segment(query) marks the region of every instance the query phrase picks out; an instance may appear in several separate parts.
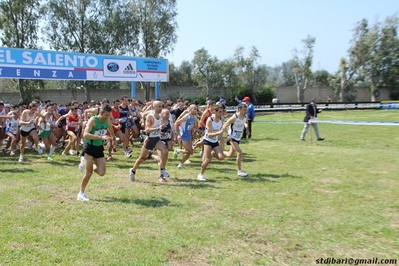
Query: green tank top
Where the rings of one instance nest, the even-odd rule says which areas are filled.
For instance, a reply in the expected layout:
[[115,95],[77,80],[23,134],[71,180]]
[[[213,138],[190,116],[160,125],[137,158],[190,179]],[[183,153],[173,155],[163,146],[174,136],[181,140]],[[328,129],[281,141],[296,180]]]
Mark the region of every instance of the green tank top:
[[[95,121],[95,125],[90,132],[91,134],[99,136],[105,136],[107,133],[108,125],[108,121],[102,122],[101,123],[97,115],[93,117]],[[103,140],[97,140],[85,139],[88,144],[95,146],[102,146],[103,144]]]

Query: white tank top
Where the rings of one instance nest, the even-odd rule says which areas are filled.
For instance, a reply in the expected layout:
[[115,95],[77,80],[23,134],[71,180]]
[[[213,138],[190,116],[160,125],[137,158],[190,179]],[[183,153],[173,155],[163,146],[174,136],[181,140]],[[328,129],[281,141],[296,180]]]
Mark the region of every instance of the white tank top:
[[237,141],[240,141],[246,120],[246,114],[243,119],[242,118],[241,120],[237,114],[233,114],[235,115],[235,122],[229,126],[229,134],[231,138]]
[[[27,132],[31,131],[34,127],[35,129],[35,124],[33,123],[31,123],[27,125],[22,125],[20,129],[21,130]],[[37,113],[34,113],[31,117],[29,114],[29,110],[27,113],[26,120],[25,118],[24,122],[27,122],[31,120],[34,120],[36,116],[34,115]]]
[[48,114],[50,113],[46,113],[43,115],[47,117],[48,115],[49,117],[49,119],[45,121],[42,121],[41,125],[40,125],[43,131],[50,131],[51,129],[52,120],[52,116],[50,115]]
[[[160,137],[161,131],[159,128],[162,123],[162,122],[159,116],[158,120],[153,113],[148,116],[150,116],[153,118],[151,122],[150,128],[157,128],[159,129],[155,131],[150,133],[149,136],[151,138]],[[148,119],[150,117],[147,117],[147,118]]]
[[[222,127],[222,121],[220,118],[218,122],[215,122],[214,118],[212,116],[207,119],[210,119],[212,122],[212,133],[219,131]],[[210,142],[214,143],[218,142],[218,135],[213,137],[209,137],[208,134],[208,130],[206,127],[205,131],[205,135],[204,139]]]
[[8,121],[7,130],[15,135],[18,133],[19,123],[19,118],[15,119],[15,116],[12,116],[11,120]]

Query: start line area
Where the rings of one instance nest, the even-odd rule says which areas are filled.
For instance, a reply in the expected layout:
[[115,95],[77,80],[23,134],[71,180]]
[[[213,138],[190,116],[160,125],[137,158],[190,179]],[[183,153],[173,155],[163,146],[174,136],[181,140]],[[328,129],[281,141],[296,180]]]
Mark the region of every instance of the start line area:
[[[317,123],[333,124],[348,125],[361,125],[380,126],[399,126],[399,122],[386,122],[380,121],[382,122],[368,121],[355,121],[335,120],[318,120]],[[305,122],[295,122],[275,121],[262,120],[256,121],[256,120],[253,122],[260,123],[279,124],[302,124]]]

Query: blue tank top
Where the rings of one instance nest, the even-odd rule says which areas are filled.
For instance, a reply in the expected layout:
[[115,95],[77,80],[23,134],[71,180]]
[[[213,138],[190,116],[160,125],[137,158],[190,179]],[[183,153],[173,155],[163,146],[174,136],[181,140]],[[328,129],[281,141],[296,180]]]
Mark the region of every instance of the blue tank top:
[[160,137],[161,140],[171,140],[172,130],[172,128],[170,122],[169,120],[167,125],[164,125],[164,128],[161,130]]
[[128,116],[129,112],[129,106],[127,106],[124,108],[121,106],[119,106],[120,114],[120,118],[122,122],[120,123],[126,123],[127,121]]
[[180,129],[181,138],[184,142],[185,141],[191,140],[191,129],[193,128],[194,124],[194,118],[189,115],[191,114],[187,114],[188,118],[186,121],[181,124]]

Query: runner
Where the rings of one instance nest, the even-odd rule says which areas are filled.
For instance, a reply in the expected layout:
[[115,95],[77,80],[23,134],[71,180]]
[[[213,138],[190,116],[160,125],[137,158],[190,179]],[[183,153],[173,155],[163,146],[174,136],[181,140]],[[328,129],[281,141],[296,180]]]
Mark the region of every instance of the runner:
[[38,117],[42,117],[42,116],[38,111],[38,107],[36,103],[30,103],[28,109],[23,111],[21,115],[21,117],[19,123],[21,125],[20,130],[21,140],[20,153],[19,162],[23,162],[24,160],[24,154],[26,143],[27,138],[28,136],[32,137],[34,143],[35,149],[38,153],[39,154],[43,154],[43,151],[39,148],[38,143],[38,137],[35,123],[35,119]]
[[[67,156],[68,150],[70,155],[75,155],[75,151],[76,150],[77,155],[80,157],[79,148],[80,142],[79,131],[81,130],[82,124],[82,120],[78,113],[78,109],[76,106],[72,106],[70,112],[67,114],[62,116],[57,120],[57,124],[61,119],[66,118],[67,118],[67,134],[69,138],[69,140],[68,145],[67,145],[62,153],[63,156]],[[74,150],[73,149],[75,146],[75,150]]]
[[206,122],[207,120],[212,114],[215,103],[214,101],[210,100],[207,103],[207,105],[206,110],[204,110],[201,116],[199,129],[202,131],[202,135],[200,139],[199,139],[195,142],[194,149],[201,147],[200,156],[203,157],[204,153],[203,138],[206,126]]
[[176,151],[179,153],[183,153],[183,157],[180,163],[178,164],[177,168],[183,168],[184,164],[193,153],[194,152],[192,142],[192,134],[196,129],[195,125],[196,125],[197,118],[196,113],[197,115],[197,106],[194,104],[190,104],[187,110],[189,113],[180,115],[180,116],[176,121],[174,125],[178,129],[180,125],[180,131],[178,131],[178,139],[181,139],[183,148]]
[[[119,138],[119,142],[123,143],[122,144],[123,150],[126,151],[127,145],[126,147],[125,136],[121,131],[120,128],[120,111],[119,107],[120,101],[119,99],[115,99],[113,102],[112,110],[111,115],[112,126],[114,134],[115,135]],[[112,140],[109,142],[107,162],[113,160],[112,153],[112,149],[115,153],[116,151],[117,142],[116,140]],[[107,134],[110,135],[109,131]]]
[[135,162],[133,168],[130,169],[130,180],[133,182],[135,178],[136,171],[140,164],[145,161],[149,154],[149,152],[155,148],[159,151],[161,156],[160,164],[160,173],[159,182],[167,182],[166,178],[168,175],[166,170],[165,172],[165,167],[168,157],[168,151],[164,143],[160,139],[160,133],[165,127],[162,123],[160,116],[161,111],[163,105],[161,101],[153,101],[153,112],[147,115],[145,125],[145,131],[148,135],[143,144],[139,157]]
[[120,128],[121,132],[125,135],[124,142],[124,147],[127,147],[124,151],[125,157],[130,157],[131,155],[132,150],[130,149],[128,145],[129,145],[130,129],[127,128],[127,123],[129,118],[132,118],[132,114],[131,114],[128,101],[128,97],[124,95],[121,99],[121,102],[119,106],[120,114],[120,122],[119,122],[121,126]]
[[213,156],[219,160],[223,160],[225,156],[222,148],[219,144],[219,136],[223,134],[222,123],[221,117],[223,113],[223,109],[218,105],[214,105],[214,112],[211,117],[207,120],[206,125],[204,141],[204,154],[203,161],[201,165],[201,171],[199,175],[198,173],[197,179],[200,181],[206,181],[205,176],[204,178],[204,173],[208,165],[211,161]]
[[247,110],[247,106],[244,104],[239,104],[237,107],[237,112],[231,117],[228,120],[223,126],[223,131],[225,131],[228,127],[229,131],[227,139],[227,144],[230,145],[230,149],[228,152],[224,151],[224,156],[231,158],[237,153],[236,162],[238,172],[237,173],[238,176],[245,177],[249,174],[242,170],[241,164],[243,153],[239,145],[244,128],[246,130],[247,130],[246,134],[249,135],[248,125],[247,123],[248,119],[246,114]]
[[[174,126],[170,119],[170,111],[167,109],[163,109],[160,115],[162,120],[162,125],[163,123],[164,127],[161,131],[160,136],[161,141],[164,143],[168,150],[169,151],[173,151],[173,147],[175,143],[176,135],[175,131]],[[159,163],[161,162],[161,152],[157,151],[158,155],[154,154],[150,152],[147,158],[151,158],[155,160]],[[169,177],[169,174],[165,167],[165,177]]]
[[[88,201],[89,199],[85,192],[87,185],[92,175],[93,171],[97,173],[100,176],[104,176],[106,171],[106,162],[104,156],[104,152],[103,141],[106,140],[115,139],[111,125],[109,121],[111,114],[111,107],[108,105],[103,105],[100,110],[100,113],[90,118],[86,126],[84,133],[84,137],[85,141],[83,150],[84,158],[79,166],[79,170],[83,170],[85,166],[86,172],[82,179],[81,189],[77,196],[77,200],[84,201]],[[111,133],[111,137],[106,135],[107,129]]]
[[42,113],[43,117],[40,117],[38,122],[40,129],[38,134],[41,138],[45,146],[45,150],[49,150],[49,153],[47,158],[49,161],[53,161],[53,159],[52,155],[57,146],[56,139],[52,131],[52,129],[54,118],[54,109],[53,105],[48,105],[47,108],[47,112]]
[[[10,146],[10,156],[14,156],[15,152],[16,146],[20,139],[19,123],[20,117],[20,112],[18,109],[8,113],[8,114],[9,115],[2,117],[8,119],[6,123],[6,136],[8,136],[10,144],[9,142],[6,146]],[[4,150],[3,148],[3,153],[5,153]]]

